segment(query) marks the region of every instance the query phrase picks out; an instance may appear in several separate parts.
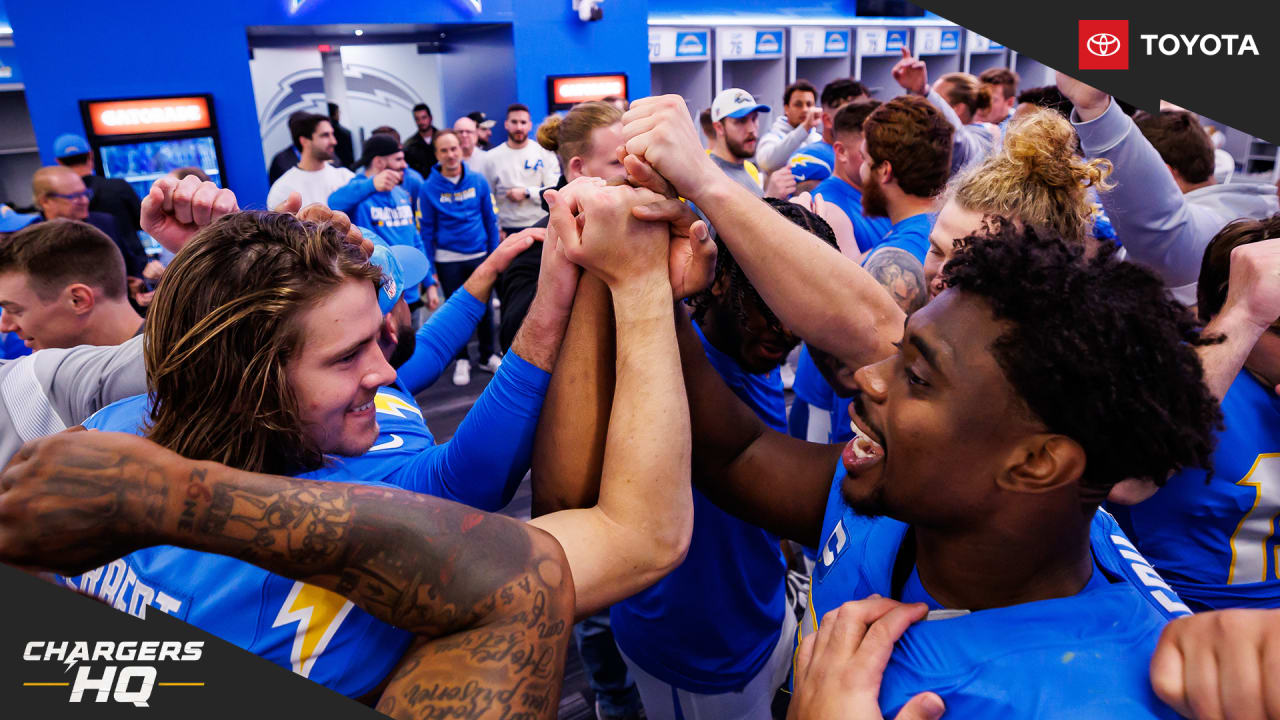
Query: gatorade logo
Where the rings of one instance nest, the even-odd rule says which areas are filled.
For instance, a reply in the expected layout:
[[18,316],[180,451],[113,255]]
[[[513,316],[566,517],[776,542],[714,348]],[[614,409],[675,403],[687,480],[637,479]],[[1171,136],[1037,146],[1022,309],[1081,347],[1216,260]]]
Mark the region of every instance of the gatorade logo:
[[679,38],[676,51],[676,56],[695,56],[704,54],[706,52],[705,45],[700,33],[678,33]]
[[841,32],[828,33],[824,49],[828,52],[844,52],[847,48],[847,43],[846,36]]
[[1079,70],[1129,70],[1129,20],[1080,20],[1078,28],[1079,54]]
[[758,33],[756,47],[756,53],[761,54],[776,54],[781,52],[780,37],[778,33],[768,32]]

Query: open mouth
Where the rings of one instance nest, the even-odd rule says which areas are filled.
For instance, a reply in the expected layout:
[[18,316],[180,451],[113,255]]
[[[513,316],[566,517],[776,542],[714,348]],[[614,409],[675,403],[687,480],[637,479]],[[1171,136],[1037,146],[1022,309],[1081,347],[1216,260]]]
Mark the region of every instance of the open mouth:
[[352,408],[348,412],[355,414],[363,413],[372,410],[374,406],[374,398],[371,397],[368,402]]
[[853,476],[880,463],[886,457],[886,451],[880,434],[870,427],[866,420],[856,412],[856,402],[850,409],[851,421],[849,425],[855,437],[847,443],[842,454],[842,458],[847,471]]

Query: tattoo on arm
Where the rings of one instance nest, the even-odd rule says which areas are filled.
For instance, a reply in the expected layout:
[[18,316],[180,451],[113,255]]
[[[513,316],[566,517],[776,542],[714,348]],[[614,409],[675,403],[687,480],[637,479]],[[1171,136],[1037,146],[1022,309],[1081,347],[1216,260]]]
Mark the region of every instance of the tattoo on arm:
[[905,313],[910,314],[924,305],[928,298],[922,264],[910,253],[900,248],[892,247],[884,247],[872,252],[864,267],[890,294],[898,305]]

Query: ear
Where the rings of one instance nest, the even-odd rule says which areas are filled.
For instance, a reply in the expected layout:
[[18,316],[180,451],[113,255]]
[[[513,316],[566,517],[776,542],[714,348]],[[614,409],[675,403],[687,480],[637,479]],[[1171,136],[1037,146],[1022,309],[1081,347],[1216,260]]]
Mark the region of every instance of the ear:
[[388,313],[383,316],[379,332],[379,343],[393,346],[398,343],[398,327],[393,317],[394,313]]
[[891,161],[885,160],[877,167],[873,167],[871,170],[879,175],[879,180],[881,185],[887,185],[894,181],[894,176]]
[[583,168],[584,164],[583,158],[579,156],[575,156],[570,159],[569,165],[569,169],[573,171],[577,176],[581,176],[585,175]]
[[1063,435],[1038,434],[1030,437],[1011,452],[1005,470],[997,478],[997,485],[1005,490],[1021,493],[1039,494],[1054,491],[1070,484],[1077,483],[1084,472],[1086,457],[1083,448],[1075,441]]
[[79,315],[83,315],[91,312],[96,303],[96,296],[92,288],[82,283],[76,283],[66,287],[63,291],[63,296],[70,304],[72,311]]
[[726,135],[726,130],[725,125],[723,121],[717,121],[712,124],[716,131],[717,137],[722,137]]

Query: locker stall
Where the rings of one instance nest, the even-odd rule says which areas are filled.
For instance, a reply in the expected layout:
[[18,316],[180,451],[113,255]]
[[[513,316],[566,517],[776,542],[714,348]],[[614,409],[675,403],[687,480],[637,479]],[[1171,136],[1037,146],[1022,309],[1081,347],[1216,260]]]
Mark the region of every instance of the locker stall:
[[901,88],[892,77],[892,68],[901,58],[902,47],[911,48],[909,27],[878,25],[855,27],[856,38],[854,62],[854,77],[868,87],[876,99],[887,100],[902,93]]
[[761,128],[768,128],[774,117],[781,113],[781,99],[787,83],[788,64],[785,49],[785,34],[782,28],[717,27],[714,51],[715,93],[728,88],[741,88],[751,93],[757,101],[773,108],[773,114],[760,112],[759,123]]
[[967,31],[964,53],[965,71],[976,76],[989,69],[1008,66],[1008,51],[1004,46],[989,39],[973,31]]
[[961,37],[962,29],[956,26],[946,27],[924,26],[915,28],[914,33],[913,54],[927,61],[930,82],[945,74],[963,70],[963,58]]
[[695,120],[702,110],[709,107],[714,96],[711,57],[711,34],[710,28],[650,26],[649,31],[649,51],[651,75],[651,91],[653,95],[674,94],[683,96]]
[[790,82],[803,79],[813,84],[820,94],[823,87],[835,79],[852,76],[851,28],[800,26],[790,29],[790,70],[788,76]]

